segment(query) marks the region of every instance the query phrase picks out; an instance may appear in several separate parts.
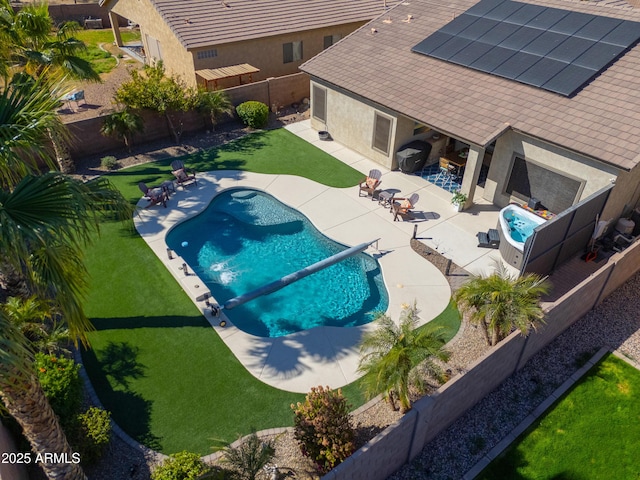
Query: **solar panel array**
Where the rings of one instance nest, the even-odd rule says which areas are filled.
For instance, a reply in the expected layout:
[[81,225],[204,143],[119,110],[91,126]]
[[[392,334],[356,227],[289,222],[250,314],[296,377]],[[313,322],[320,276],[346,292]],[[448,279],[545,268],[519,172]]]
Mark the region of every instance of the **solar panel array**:
[[640,40],[640,22],[636,22],[546,7],[508,0],[483,0],[413,47],[412,51],[540,88],[566,96],[572,96],[594,77]]

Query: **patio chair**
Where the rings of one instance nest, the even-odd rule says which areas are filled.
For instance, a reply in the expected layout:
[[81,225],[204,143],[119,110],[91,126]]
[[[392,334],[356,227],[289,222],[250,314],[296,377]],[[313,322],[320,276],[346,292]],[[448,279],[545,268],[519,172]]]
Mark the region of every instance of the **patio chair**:
[[166,208],[166,203],[168,198],[168,194],[165,188],[161,187],[157,187],[152,189],[147,186],[144,182],[139,182],[138,186],[144,195],[145,198],[149,200],[149,203],[146,208],[154,205],[161,204]]
[[196,175],[195,171],[189,171],[181,160],[175,160],[171,163],[172,173],[176,179],[178,185],[183,187],[183,189],[188,186],[194,184],[197,186],[197,182]]
[[359,197],[362,196],[362,192],[366,192],[364,196],[371,196],[372,201],[374,199],[373,197],[374,193],[381,183],[381,178],[382,172],[376,169],[371,169],[367,177],[359,184]]
[[[440,186],[444,189],[446,190],[450,187],[455,183],[455,167],[449,163],[448,159],[442,156],[439,161],[439,170],[437,175],[434,180],[435,184]],[[439,182],[443,183],[440,185]]]
[[402,217],[403,221],[405,218],[412,218],[412,210],[415,206],[419,199],[419,195],[416,193],[412,193],[409,197],[405,198],[394,198],[393,203],[391,207],[391,211],[394,216],[393,220],[397,222],[398,217]]

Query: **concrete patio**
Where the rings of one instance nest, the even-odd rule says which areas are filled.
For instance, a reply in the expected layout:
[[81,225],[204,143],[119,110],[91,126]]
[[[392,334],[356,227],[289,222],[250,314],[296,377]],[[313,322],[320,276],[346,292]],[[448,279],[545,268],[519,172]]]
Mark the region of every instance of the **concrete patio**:
[[[168,268],[239,360],[258,379],[277,388],[297,392],[308,392],[311,387],[321,384],[336,388],[357,380],[358,343],[363,333],[376,327],[370,324],[354,328],[320,327],[277,338],[263,338],[250,335],[235,327],[223,312],[220,318],[213,317],[203,301],[210,294],[204,283],[195,275],[185,276],[181,268],[184,261],[176,253],[171,261],[168,257],[165,236],[172,227],[202,211],[218,193],[229,188],[246,187],[261,189],[301,212],[325,235],[341,243],[351,246],[380,238],[375,247],[366,250],[380,262],[389,297],[388,314],[396,320],[403,307],[417,302],[422,323],[426,323],[440,314],[448,304],[451,294],[448,281],[436,267],[416,254],[408,243],[417,225],[417,238],[472,274],[490,273],[500,257],[498,250],[478,248],[476,233],[494,228],[497,222],[498,209],[478,198],[475,205],[467,211],[456,212],[450,202],[451,194],[435,186],[418,176],[386,171],[378,165],[333,141],[321,141],[307,121],[286,126],[290,131],[365,174],[374,167],[383,171],[381,188],[392,190],[403,196],[416,192],[420,195],[414,220],[394,222],[389,210],[370,198],[358,197],[358,187],[343,189],[328,187],[301,177],[282,175],[269,175],[238,171],[211,172],[198,174],[198,186],[186,189],[179,188],[170,198],[168,208],[156,207],[142,210],[135,218],[136,228],[158,257]],[[226,327],[218,326],[221,319],[227,319]],[[220,305],[229,299],[215,299]],[[140,206],[144,206],[147,200],[141,200]]]

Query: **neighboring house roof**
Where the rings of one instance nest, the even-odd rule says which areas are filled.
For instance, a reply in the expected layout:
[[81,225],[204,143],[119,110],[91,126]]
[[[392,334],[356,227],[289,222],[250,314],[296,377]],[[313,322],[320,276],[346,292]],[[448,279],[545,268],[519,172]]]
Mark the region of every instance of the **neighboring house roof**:
[[[357,22],[365,22],[384,12],[384,0],[187,0],[149,0],[186,49],[190,49],[259,38]],[[101,0],[101,4],[115,3],[119,0]]]
[[[412,52],[411,48],[476,3],[472,0],[452,0],[446,4],[428,0],[407,0],[305,63],[300,68],[311,75],[470,143],[486,146],[506,129],[511,128],[628,170],[640,163],[640,46],[633,47],[571,98]],[[524,1],[528,3],[635,21],[640,21],[640,10],[592,2],[553,0]]]

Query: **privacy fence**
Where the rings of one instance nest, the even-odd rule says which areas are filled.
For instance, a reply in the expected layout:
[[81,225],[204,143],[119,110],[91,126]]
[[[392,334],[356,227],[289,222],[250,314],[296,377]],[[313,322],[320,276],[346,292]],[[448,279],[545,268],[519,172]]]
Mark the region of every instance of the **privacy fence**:
[[[225,90],[234,106],[249,100],[259,101],[268,105],[273,112],[277,112],[283,108],[296,104],[301,105],[304,99],[308,99],[310,94],[309,75],[302,73],[267,79],[262,81],[231,88]],[[66,123],[72,134],[73,140],[70,146],[70,153],[73,159],[77,160],[83,157],[99,154],[123,148],[122,140],[112,137],[105,137],[100,133],[103,123],[103,116]],[[143,112],[144,124],[144,132],[134,135],[133,140],[134,144],[142,144],[161,139],[171,138],[171,133],[165,118],[152,112]],[[172,122],[178,126],[185,135],[203,131],[210,127],[206,116],[195,112],[176,112],[172,114]],[[236,117],[226,117],[221,123],[232,121]]]
[[383,480],[419,454],[423,448],[441,432],[514,373],[523,367],[528,360],[635,274],[640,268],[640,242],[636,242],[624,251],[614,254],[602,268],[546,308],[546,325],[526,338],[514,332],[482,358],[476,361],[467,372],[452,379],[434,393],[416,402],[411,411],[378,435],[340,465],[323,477],[322,479]]

